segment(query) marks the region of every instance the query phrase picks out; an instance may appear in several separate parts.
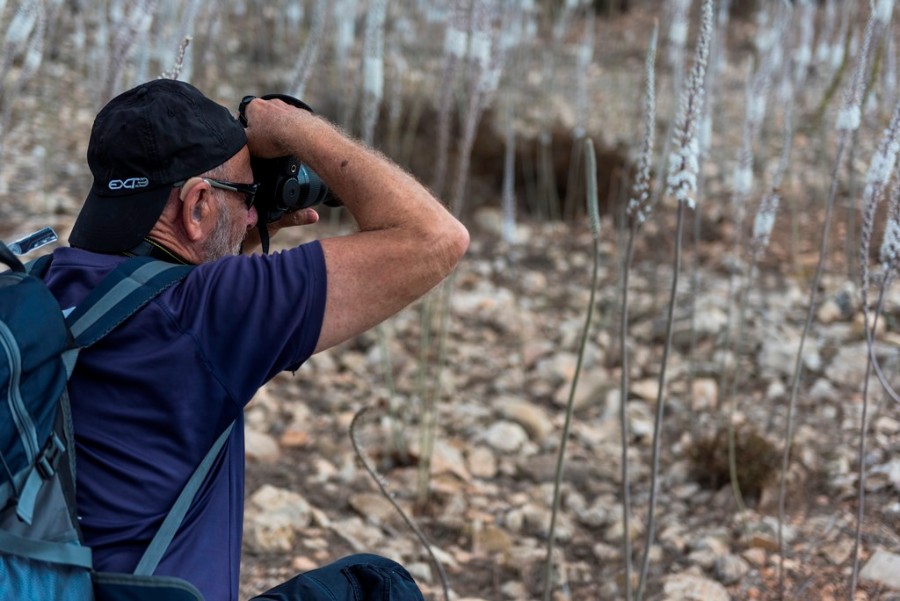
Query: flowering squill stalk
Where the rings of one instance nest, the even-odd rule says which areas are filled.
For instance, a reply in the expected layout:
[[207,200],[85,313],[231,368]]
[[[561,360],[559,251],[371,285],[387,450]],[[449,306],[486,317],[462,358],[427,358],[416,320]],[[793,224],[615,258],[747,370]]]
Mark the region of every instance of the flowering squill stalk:
[[[735,215],[735,255],[740,256],[743,245],[743,226],[747,200],[753,190],[753,148],[762,125],[773,75],[783,62],[781,47],[777,42],[783,39],[789,23],[786,12],[790,9],[783,9],[775,19],[766,38],[772,40],[755,72],[748,75],[747,94],[741,146],[733,181],[733,211]],[[720,366],[720,406],[728,405],[725,427],[727,434],[730,480],[738,511],[744,511],[745,507],[739,484],[736,465],[734,416],[736,412],[736,393],[739,370],[738,360],[743,333],[746,299],[753,284],[758,256],[754,253],[746,281],[738,294],[737,311],[737,333],[734,350],[735,362],[730,385],[728,381],[729,371],[723,360]],[[729,302],[724,348],[728,350],[731,345],[731,320],[733,303]],[[777,195],[773,194],[764,200],[757,217],[757,226],[761,214],[765,214],[768,200],[773,198],[777,208]],[[736,275],[729,279],[728,298],[732,299]],[[750,248],[758,249],[759,239],[755,235]],[[770,213],[774,219],[774,210]]]
[[644,134],[631,198],[627,207],[627,213],[631,226],[622,271],[622,297],[620,321],[620,342],[621,370],[619,415],[621,438],[621,480],[622,514],[624,531],[623,542],[623,557],[625,564],[625,600],[632,601],[632,561],[630,479],[628,464],[628,449],[629,435],[627,405],[629,364],[628,359],[628,305],[629,275],[634,252],[635,237],[652,210],[650,193],[651,177],[650,169],[655,141],[656,90],[655,85],[655,66],[659,25],[655,22],[649,43],[645,64],[645,111]]
[[444,64],[439,88],[438,127],[437,131],[435,168],[431,188],[438,197],[442,196],[448,167],[451,122],[452,118],[451,111],[455,97],[454,91],[460,64],[464,61],[469,43],[470,12],[473,0],[453,0],[450,12],[450,21],[445,32],[444,49]]
[[[498,85],[504,57],[498,43],[498,31],[502,29],[495,26],[495,22],[501,11],[498,0],[475,0],[472,9],[468,60],[470,64],[469,71],[472,77],[469,90],[469,103],[465,118],[462,138],[459,144],[456,178],[452,194],[451,210],[458,218],[463,210],[472,149],[478,124]],[[439,311],[440,328],[437,343],[438,347],[434,378],[431,390],[423,395],[423,420],[421,454],[419,466],[419,503],[423,504],[427,497],[430,463],[436,424],[435,405],[440,393],[441,375],[446,357],[446,344],[449,326],[450,300],[455,282],[455,272],[440,286]],[[431,310],[426,307],[422,316],[430,316]],[[423,329],[428,322],[423,319]]]
[[786,483],[793,437],[793,419],[803,362],[802,359],[805,342],[811,327],[817,299],[819,286],[824,269],[830,225],[836,193],[839,173],[847,143],[854,131],[860,126],[861,116],[860,105],[869,56],[875,37],[883,28],[883,24],[879,19],[879,13],[876,9],[870,16],[867,22],[864,40],[850,84],[845,93],[843,102],[836,119],[836,128],[838,132],[838,148],[831,176],[831,183],[827,198],[819,249],[819,259],[811,287],[807,314],[796,357],[785,425],[784,446],[779,483],[777,537],[779,553],[779,599],[785,599],[785,572],[784,563],[786,550],[784,544],[783,529],[785,518]]
[[186,36],[179,45],[176,55],[175,63],[171,69],[162,73],[159,78],[161,78],[177,80],[179,77],[183,69],[186,50],[192,39],[190,36]]
[[800,36],[797,47],[794,52],[793,58],[795,67],[794,72],[794,84],[797,89],[803,89],[813,57],[814,20],[817,9],[816,3],[812,0],[799,0],[800,22]]
[[2,66],[0,66],[0,93],[4,92],[3,85],[14,60],[24,54],[38,23],[38,16],[44,11],[40,0],[23,1],[16,10],[6,30],[3,42],[3,51]]
[[567,402],[564,424],[556,464],[552,506],[545,563],[544,593],[543,600],[550,601],[553,584],[552,555],[555,539],[556,523],[560,500],[560,493],[565,464],[565,453],[574,410],[574,398],[580,374],[594,309],[599,269],[600,222],[596,175],[596,160],[593,142],[589,137],[584,143],[586,174],[587,207],[590,219],[593,244],[593,266],[589,301],[579,347],[575,370]]
[[[17,12],[8,28],[4,49],[13,52],[13,56],[5,55],[2,73],[0,73],[0,98],[3,102],[3,110],[0,116],[0,155],[2,155],[5,135],[10,120],[12,105],[28,81],[35,75],[42,61],[44,44],[47,30],[47,15],[43,4],[34,2]],[[20,72],[10,89],[6,89],[7,70],[17,56],[24,56]]]
[[[374,0],[370,5],[366,14],[365,31],[363,46],[363,94],[361,138],[371,147],[374,143],[374,130],[383,97],[384,85],[384,34],[387,6],[387,0]],[[329,0],[319,0],[323,4],[327,4]]]
[[[204,0],[192,0],[182,3],[181,10],[181,22],[175,38],[170,40],[170,44],[174,44],[176,40],[182,40],[181,44],[185,38],[192,37],[198,34],[197,29],[198,25],[206,23],[206,19],[200,19],[200,11],[205,3]],[[185,60],[186,53],[189,45],[185,44],[179,51],[181,53],[177,61],[178,65],[178,74],[172,79],[182,78],[183,81],[191,81],[193,74],[193,60]]]
[[[516,149],[515,110],[512,86],[506,89],[502,103],[506,122],[504,168],[502,195],[502,237],[505,243],[513,243],[515,239],[517,202],[515,190],[515,161]],[[524,37],[526,14],[522,4],[516,2],[513,14],[509,19],[509,25],[504,27],[501,33],[501,43],[507,55],[508,68],[512,73],[509,80],[516,81],[518,72],[515,48]]]
[[[316,63],[331,5],[330,0],[317,0],[312,16],[308,37],[297,63],[292,77],[291,94],[296,97],[301,98],[305,95],[306,86],[313,67]],[[383,13],[383,6],[384,0],[377,0],[367,14],[367,24],[369,19]],[[367,28],[366,43],[368,50],[369,38],[369,33]],[[363,88],[368,92],[368,87]]]
[[587,84],[588,80],[587,71],[593,59],[594,53],[595,25],[594,11],[589,11],[584,23],[584,34],[576,58],[576,88],[575,95],[576,121],[572,133],[573,140],[568,178],[564,217],[569,220],[574,217],[576,200],[580,195],[582,189],[581,182],[581,158],[583,154],[583,143],[587,132],[588,94]]
[[868,260],[875,213],[895,168],[900,147],[900,102],[895,109],[889,126],[884,132],[868,170],[863,201],[864,205],[860,255],[861,295],[868,352],[867,368],[863,386],[863,399],[857,457],[858,469],[857,511],[853,553],[853,563],[848,598],[852,601],[857,587],[862,526],[865,508],[865,461],[867,441],[868,391],[870,375],[875,362],[873,342],[885,290],[897,264],[898,252],[900,245],[900,185],[895,181],[890,199],[889,216],[881,249],[881,258],[883,266],[883,279],[875,316],[869,325],[868,291],[869,285]]
[[504,242],[512,244],[515,240],[516,222],[515,168],[516,138],[512,102],[508,100],[505,104],[506,108],[506,126],[503,181],[502,190],[502,237]]
[[150,27],[159,0],[140,0],[132,6],[127,15],[123,12],[118,19],[114,18],[111,26],[116,32],[111,42],[110,52],[102,92],[104,101],[108,100],[117,94],[121,84],[120,80],[124,66],[132,50],[136,44],[143,42]]
[[[858,457],[858,483],[856,523],[852,555],[853,559],[850,584],[848,588],[848,600],[853,601],[858,583],[862,525],[864,519],[866,474],[865,466],[867,421],[868,421],[868,390],[870,378],[873,368],[879,373],[874,351],[874,335],[883,306],[885,293],[895,277],[898,264],[898,251],[900,251],[900,181],[895,181],[891,196],[891,206],[880,255],[883,265],[882,279],[871,328],[866,321],[866,340],[868,351],[867,365],[863,387],[863,401],[857,457]],[[883,378],[879,375],[882,385],[885,385]]]
[[655,513],[659,482],[659,459],[661,443],[661,432],[665,406],[666,372],[668,356],[671,346],[678,275],[681,257],[681,242],[684,226],[684,214],[686,210],[695,208],[699,162],[698,128],[700,124],[705,96],[705,78],[711,40],[713,33],[713,0],[704,0],[702,7],[701,25],[692,66],[681,101],[675,127],[675,148],[670,159],[665,192],[678,202],[677,221],[673,275],[667,318],[665,343],[661,362],[652,447],[651,485],[644,550],[636,598],[640,601],[643,597],[649,566],[649,557],[655,534]]
[[356,34],[356,23],[354,7],[355,3],[353,0],[336,0],[334,16],[336,21],[334,40],[334,58],[336,85],[341,91],[339,103],[339,122],[345,129],[350,130],[350,124],[355,108],[355,95],[351,87],[354,83],[349,75],[350,56]]

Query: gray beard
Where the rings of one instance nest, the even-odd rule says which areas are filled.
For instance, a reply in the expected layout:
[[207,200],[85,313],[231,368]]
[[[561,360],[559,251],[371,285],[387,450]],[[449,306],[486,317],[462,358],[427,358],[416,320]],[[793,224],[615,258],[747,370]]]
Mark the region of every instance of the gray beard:
[[244,237],[244,232],[233,233],[232,226],[234,216],[230,206],[225,202],[220,202],[220,206],[223,210],[219,211],[215,229],[210,237],[205,243],[203,248],[204,262],[211,262],[226,256],[233,256],[240,253]]

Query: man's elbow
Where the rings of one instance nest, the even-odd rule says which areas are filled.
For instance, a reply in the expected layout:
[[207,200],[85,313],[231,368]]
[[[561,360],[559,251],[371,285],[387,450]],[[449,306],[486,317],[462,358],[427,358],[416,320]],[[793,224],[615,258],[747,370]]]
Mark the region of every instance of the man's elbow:
[[443,234],[446,239],[444,244],[445,252],[445,256],[444,261],[446,268],[444,275],[448,274],[454,269],[468,249],[470,241],[469,233],[466,227],[458,220],[454,219],[451,225],[444,230]]

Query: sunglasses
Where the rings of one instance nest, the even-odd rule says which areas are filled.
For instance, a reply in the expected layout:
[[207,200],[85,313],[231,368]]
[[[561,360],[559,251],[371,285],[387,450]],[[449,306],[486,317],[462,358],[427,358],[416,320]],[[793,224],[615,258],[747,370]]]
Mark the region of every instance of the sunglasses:
[[[206,182],[211,187],[239,193],[246,195],[244,203],[248,210],[254,205],[255,197],[259,187],[258,183],[245,184],[218,180],[202,176],[201,180]],[[187,184],[190,180],[174,183],[174,187],[181,187]]]

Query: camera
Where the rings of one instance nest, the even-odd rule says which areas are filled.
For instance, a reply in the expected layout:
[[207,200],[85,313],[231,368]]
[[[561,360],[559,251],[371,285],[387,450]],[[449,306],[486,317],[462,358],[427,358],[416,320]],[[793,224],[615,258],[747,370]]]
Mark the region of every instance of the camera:
[[[295,157],[286,156],[272,159],[251,158],[251,166],[255,181],[259,184],[255,204],[261,225],[277,221],[289,213],[321,204],[334,207],[341,206],[340,202],[315,172]],[[297,98],[282,94],[270,94],[259,97],[264,100],[278,99],[298,108],[313,112],[309,106]],[[245,108],[256,96],[245,96],[239,104],[239,120],[245,128],[248,123],[245,116]]]
[[295,157],[283,157],[272,159],[260,159],[251,157],[251,166],[255,181],[259,184],[255,204],[261,223],[272,223],[279,220],[286,214],[320,204],[335,207],[341,204],[317,174]]

